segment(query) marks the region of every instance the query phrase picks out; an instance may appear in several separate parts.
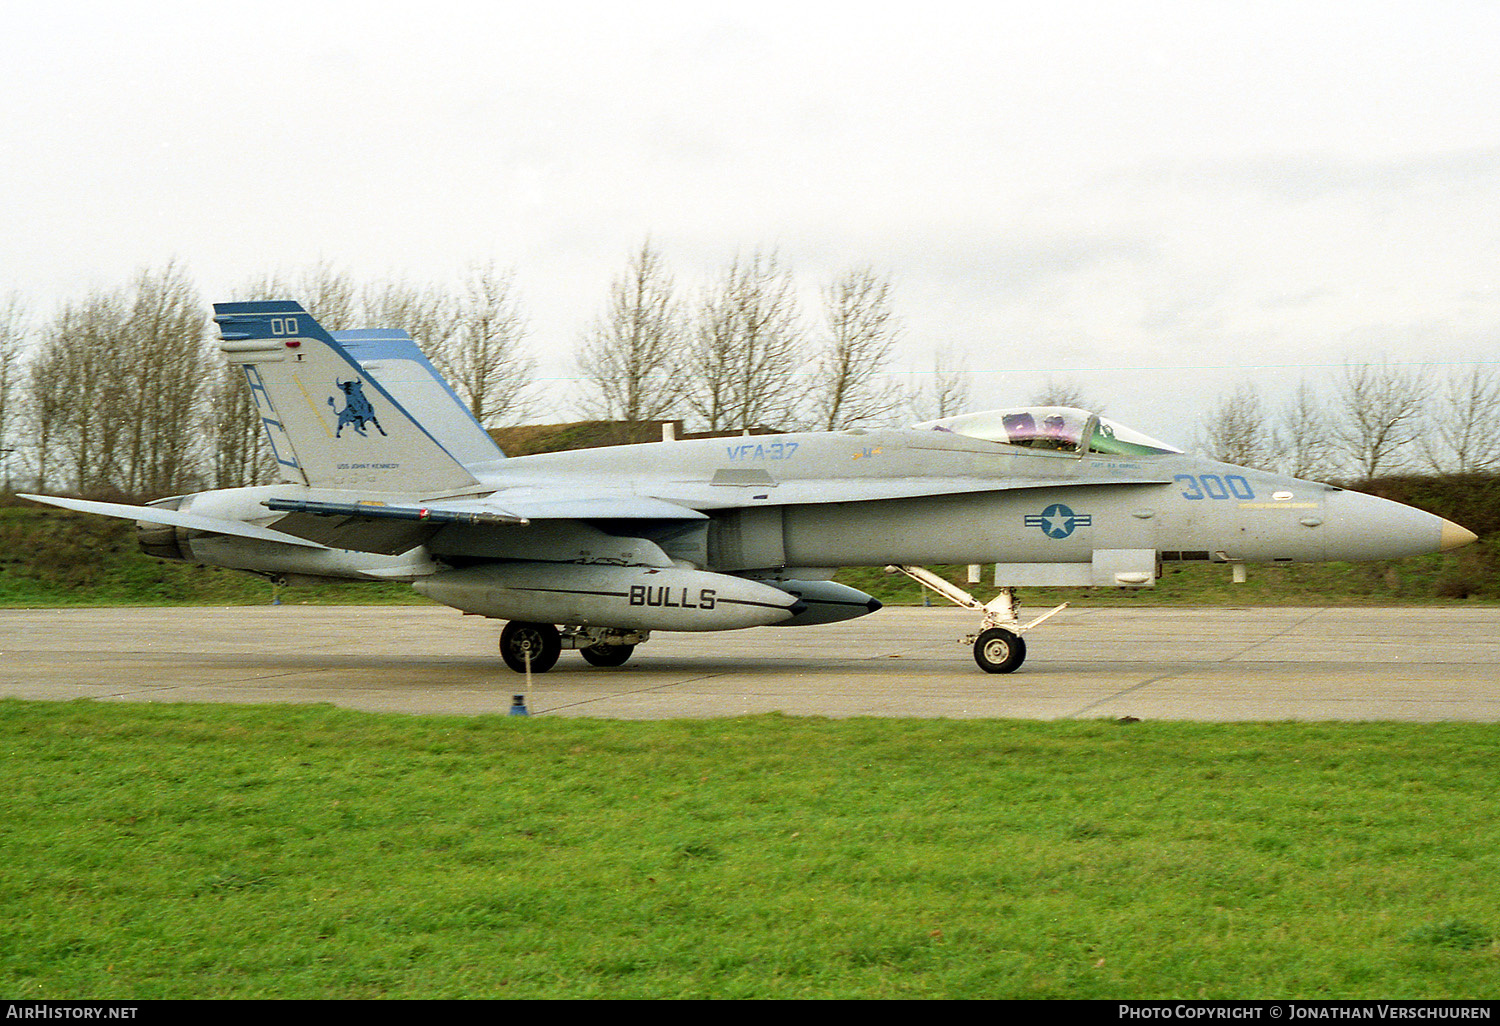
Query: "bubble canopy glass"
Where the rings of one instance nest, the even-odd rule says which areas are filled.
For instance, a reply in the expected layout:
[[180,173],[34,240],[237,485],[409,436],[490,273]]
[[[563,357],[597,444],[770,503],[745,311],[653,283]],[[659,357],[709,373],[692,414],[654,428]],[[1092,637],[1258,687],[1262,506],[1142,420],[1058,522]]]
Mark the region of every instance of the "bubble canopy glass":
[[920,423],[912,426],[918,430],[931,430],[1033,449],[1078,455],[1082,453],[1105,455],[1140,456],[1176,454],[1182,451],[1126,426],[1083,410],[1065,407],[1026,407],[973,413]]

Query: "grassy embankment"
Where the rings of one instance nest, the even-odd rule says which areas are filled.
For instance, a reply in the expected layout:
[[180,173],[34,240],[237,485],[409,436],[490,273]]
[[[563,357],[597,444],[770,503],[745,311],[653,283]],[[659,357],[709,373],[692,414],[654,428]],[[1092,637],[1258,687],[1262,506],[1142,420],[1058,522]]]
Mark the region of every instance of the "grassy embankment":
[[0,714],[0,992],[11,998],[871,997],[1028,998],[1495,998],[1500,987],[1500,828],[1491,799],[1500,783],[1492,725],[1064,723],[755,719],[663,722],[377,716],[327,708],[1,702]]
[[[1500,476],[1460,478],[1405,478],[1376,481],[1368,490],[1436,512],[1479,533],[1481,542],[1452,553],[1397,561],[1249,568],[1249,582],[1236,586],[1224,565],[1168,564],[1163,578],[1151,589],[1023,589],[1022,597],[1029,608],[1067,601],[1077,604],[1407,604],[1461,601],[1500,601]],[[0,606],[53,606],[87,604],[259,604],[272,600],[272,588],[265,580],[238,573],[153,559],[138,552],[130,523],[14,502],[0,504]],[[354,583],[287,589],[284,601],[324,604],[426,602],[404,585]],[[843,571],[839,579],[890,603],[921,603],[923,590],[903,576],[872,568]],[[939,567],[958,583],[966,580],[964,567]],[[972,591],[987,599],[992,591],[987,582]]]

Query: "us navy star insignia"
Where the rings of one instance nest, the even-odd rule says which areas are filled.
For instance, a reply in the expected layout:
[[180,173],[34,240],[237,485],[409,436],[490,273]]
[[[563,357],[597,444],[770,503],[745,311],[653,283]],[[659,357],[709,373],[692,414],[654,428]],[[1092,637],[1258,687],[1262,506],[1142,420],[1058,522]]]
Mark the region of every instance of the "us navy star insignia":
[[1092,516],[1088,514],[1078,514],[1066,505],[1059,503],[1053,503],[1045,508],[1041,514],[1029,514],[1024,517],[1024,525],[1029,528],[1040,528],[1049,538],[1061,539],[1069,537],[1078,526],[1092,526]]

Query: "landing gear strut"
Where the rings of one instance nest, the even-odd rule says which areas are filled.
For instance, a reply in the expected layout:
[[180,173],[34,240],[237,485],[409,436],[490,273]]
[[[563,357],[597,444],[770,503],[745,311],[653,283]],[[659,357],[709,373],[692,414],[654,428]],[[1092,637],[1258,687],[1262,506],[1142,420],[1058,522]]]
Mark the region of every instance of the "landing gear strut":
[[966,636],[961,643],[972,644],[975,661],[987,673],[1011,673],[1023,663],[1026,655],[1026,646],[1022,634],[1035,627],[1067,607],[1066,602],[1024,625],[1019,623],[1014,587],[1002,588],[999,595],[989,603],[980,603],[967,592],[921,567],[898,565],[886,567],[887,572],[902,572],[961,607],[983,612],[984,618],[979,633]]

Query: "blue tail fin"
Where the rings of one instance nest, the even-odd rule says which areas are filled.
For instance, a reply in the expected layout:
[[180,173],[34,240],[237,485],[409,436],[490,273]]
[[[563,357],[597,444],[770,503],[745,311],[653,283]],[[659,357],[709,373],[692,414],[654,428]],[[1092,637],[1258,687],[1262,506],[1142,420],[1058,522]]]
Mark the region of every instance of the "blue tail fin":
[[506,456],[407,332],[397,329],[331,331],[331,336],[370,374],[375,377],[470,473],[481,473],[491,468]]
[[215,304],[215,320],[220,330],[221,348],[231,362],[243,368],[284,479],[314,487],[360,489],[432,497],[477,491],[478,483],[460,459],[406,409],[395,397],[301,306],[292,300]]

